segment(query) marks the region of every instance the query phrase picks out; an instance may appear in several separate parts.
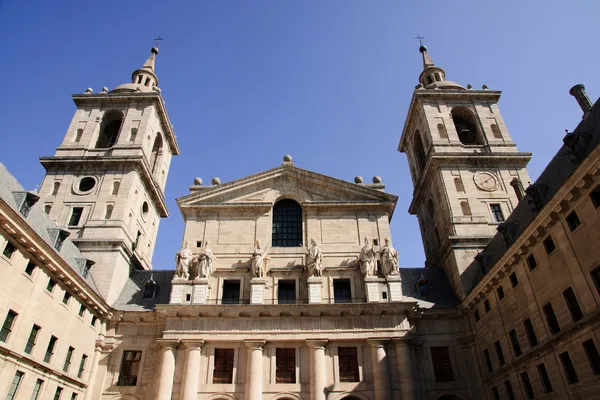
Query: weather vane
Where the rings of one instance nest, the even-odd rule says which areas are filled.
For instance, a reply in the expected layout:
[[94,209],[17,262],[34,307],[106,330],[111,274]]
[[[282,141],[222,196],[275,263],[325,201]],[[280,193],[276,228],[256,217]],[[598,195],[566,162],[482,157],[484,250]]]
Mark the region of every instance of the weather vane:
[[422,40],[426,39],[425,38],[419,35],[418,35],[414,38],[418,40],[419,40],[420,46],[422,46],[423,45]]
[[158,37],[154,39],[156,42],[155,48],[156,46],[158,49],[159,44],[159,40],[160,41],[165,39],[163,37],[159,35]]

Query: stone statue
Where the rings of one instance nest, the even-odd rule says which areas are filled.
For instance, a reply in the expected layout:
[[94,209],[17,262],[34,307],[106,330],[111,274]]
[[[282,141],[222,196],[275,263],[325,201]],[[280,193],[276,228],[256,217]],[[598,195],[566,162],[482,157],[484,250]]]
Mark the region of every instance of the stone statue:
[[183,241],[181,250],[176,254],[176,270],[175,277],[187,279],[189,276],[189,272],[190,262],[192,261],[193,255],[188,245],[188,241]]
[[385,237],[384,242],[384,246],[380,249],[381,257],[381,263],[383,275],[387,277],[391,275],[394,276],[399,275],[399,270],[398,255],[397,251],[393,248],[391,243],[389,239]]
[[204,247],[201,250],[199,254],[197,255],[198,259],[198,278],[209,278],[214,270],[212,265],[215,258],[211,249],[210,248],[210,241],[206,240]]
[[361,272],[366,276],[376,276],[376,266],[375,253],[368,239],[365,237],[364,241],[364,245],[362,248],[358,259],[359,261]]
[[314,239],[311,239],[311,248],[307,249],[304,249],[307,254],[307,265],[308,273],[309,277],[322,277],[323,265],[322,263],[323,259],[322,250],[318,247]]
[[260,240],[256,240],[256,246],[252,255],[252,269],[253,277],[260,278],[264,278],[267,269],[267,265],[269,258],[267,252],[267,247],[263,248],[261,245]]

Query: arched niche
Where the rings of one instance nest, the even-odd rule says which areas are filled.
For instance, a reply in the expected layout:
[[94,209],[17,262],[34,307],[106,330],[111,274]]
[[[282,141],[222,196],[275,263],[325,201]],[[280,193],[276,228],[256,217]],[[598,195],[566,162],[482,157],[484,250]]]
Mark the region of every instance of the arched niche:
[[111,148],[117,141],[118,136],[123,122],[123,113],[118,110],[111,110],[104,113],[101,124],[100,128],[100,132],[96,143],[95,148]]

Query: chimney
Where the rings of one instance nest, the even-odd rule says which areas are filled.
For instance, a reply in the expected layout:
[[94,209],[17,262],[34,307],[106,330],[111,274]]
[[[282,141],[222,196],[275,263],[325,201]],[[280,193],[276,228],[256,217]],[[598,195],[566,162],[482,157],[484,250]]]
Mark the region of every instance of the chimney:
[[584,113],[583,118],[585,118],[587,114],[592,107],[592,103],[587,95],[585,91],[585,86],[582,84],[577,84],[570,89],[569,93],[575,97],[581,108]]

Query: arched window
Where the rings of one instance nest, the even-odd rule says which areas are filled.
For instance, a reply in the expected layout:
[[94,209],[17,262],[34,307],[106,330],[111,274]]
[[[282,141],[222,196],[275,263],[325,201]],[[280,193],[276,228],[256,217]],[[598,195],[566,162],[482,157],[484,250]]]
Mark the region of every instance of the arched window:
[[113,146],[116,142],[120,131],[123,120],[123,116],[121,112],[117,111],[108,111],[103,117],[99,135],[95,148],[109,148]]
[[471,215],[471,211],[468,203],[465,199],[465,201],[461,201],[460,205],[461,205],[462,214],[465,216],[469,216]]
[[482,144],[475,121],[475,117],[471,111],[464,107],[455,107],[452,111],[452,117],[460,142],[465,145],[478,145]]
[[162,154],[163,143],[162,136],[158,133],[155,140],[153,145],[150,163],[151,165],[151,170],[153,174],[155,173],[158,165],[160,165]]
[[302,210],[300,205],[293,200],[285,199],[275,203],[273,210],[272,235],[272,246],[277,247],[293,247],[302,246]]
[[447,133],[444,125],[442,124],[438,124],[437,127],[440,138],[447,138]]
[[462,181],[461,178],[457,178],[459,177],[455,178],[454,177],[454,181],[457,192],[465,192],[465,189]]
[[494,138],[502,139],[502,135],[499,128],[496,124],[492,124],[491,127],[491,128]]
[[424,165],[425,167],[426,157],[421,137],[419,130],[418,129],[415,133],[413,140],[413,151],[415,159],[418,165],[420,171],[422,172]]

